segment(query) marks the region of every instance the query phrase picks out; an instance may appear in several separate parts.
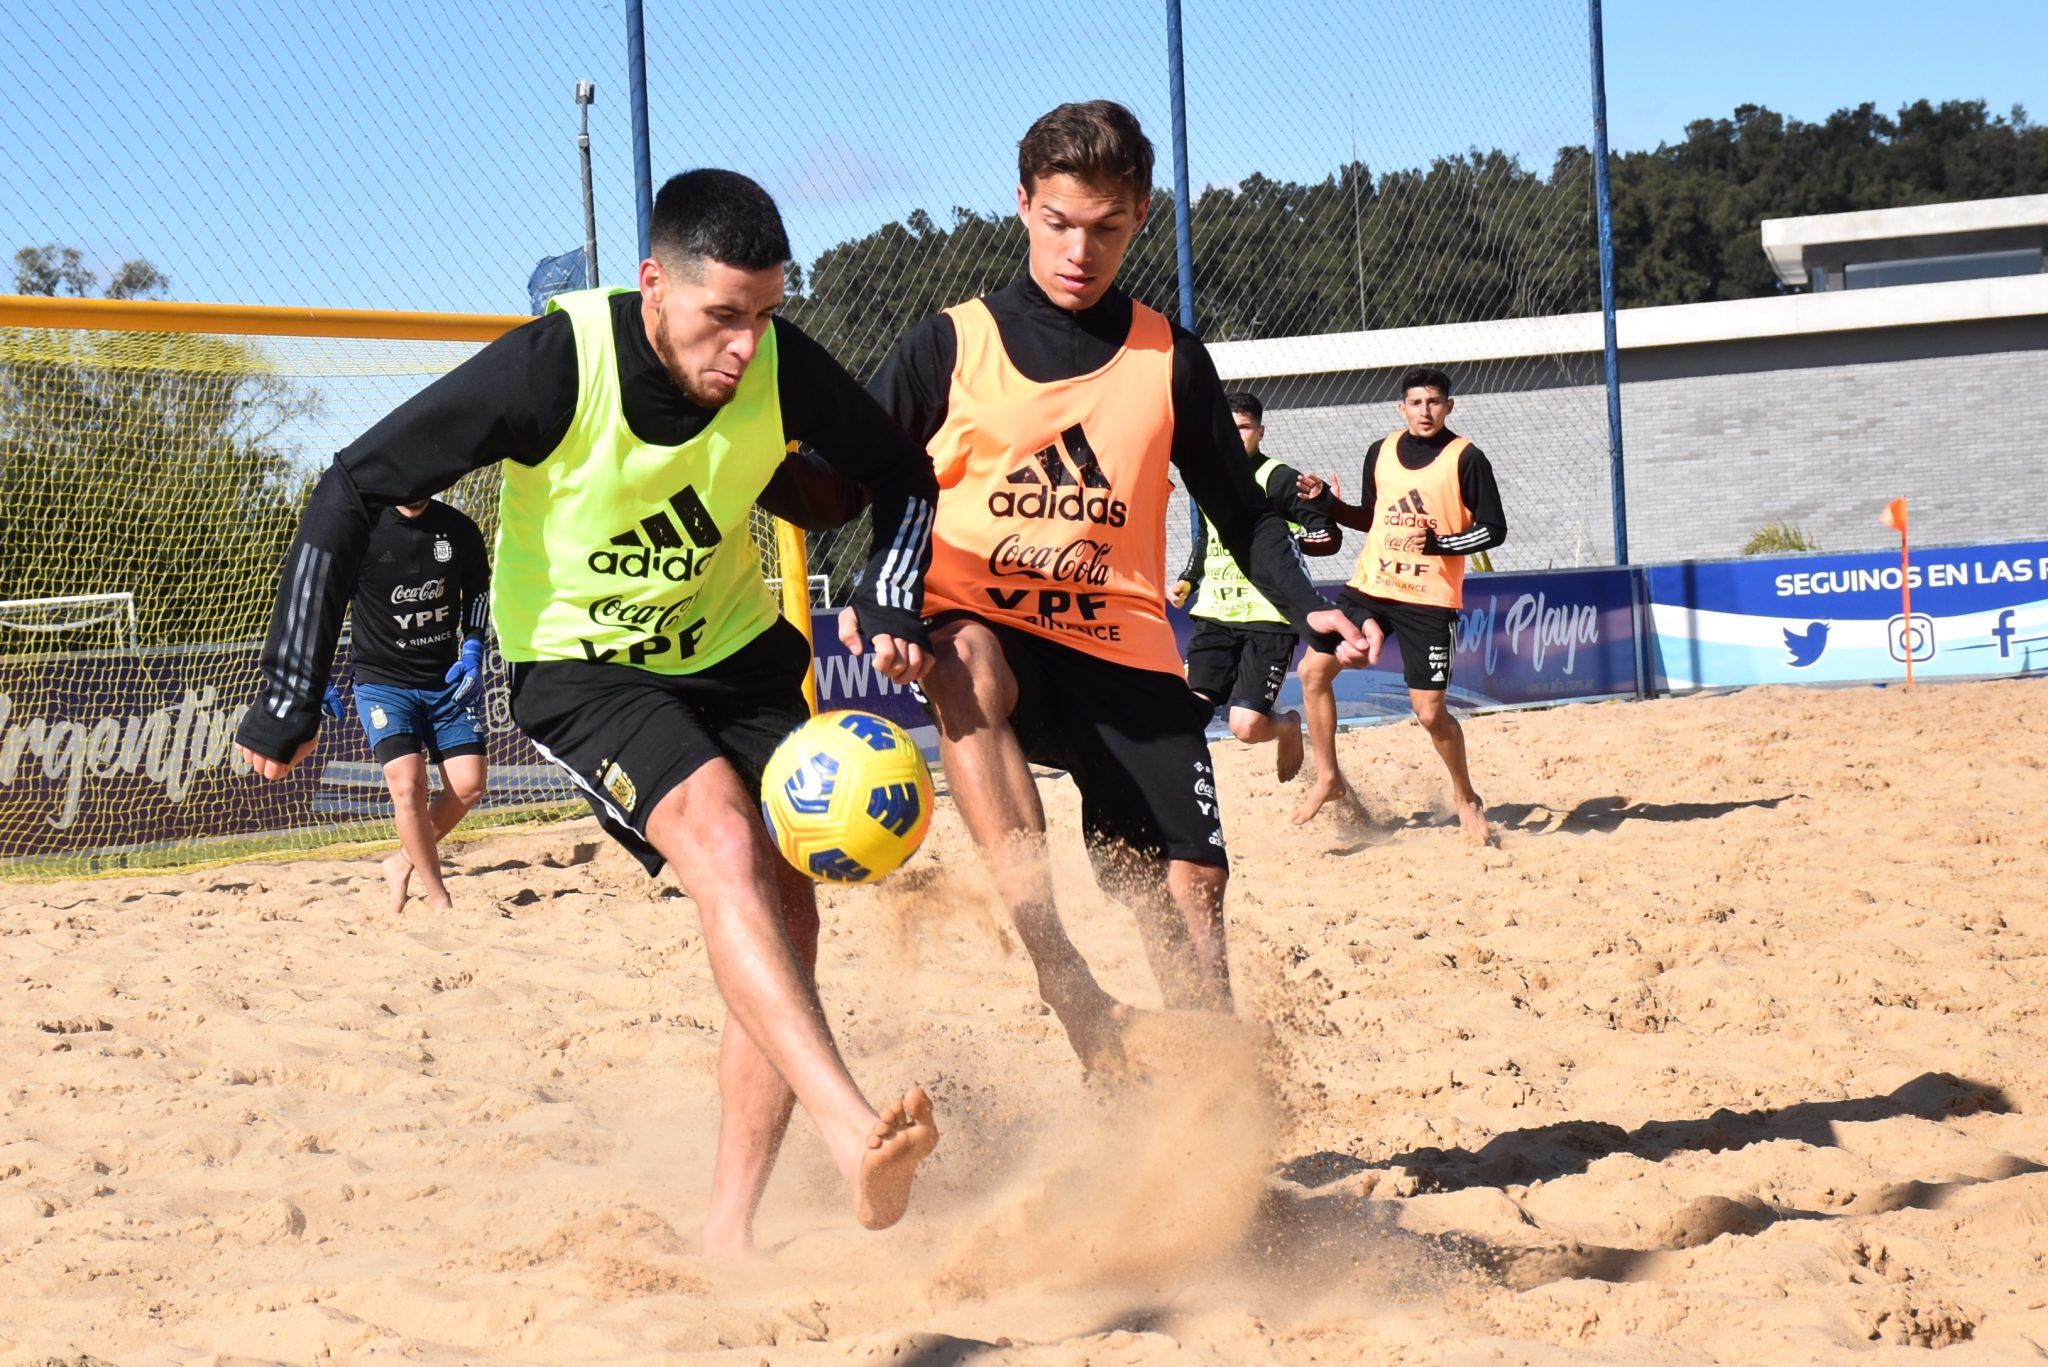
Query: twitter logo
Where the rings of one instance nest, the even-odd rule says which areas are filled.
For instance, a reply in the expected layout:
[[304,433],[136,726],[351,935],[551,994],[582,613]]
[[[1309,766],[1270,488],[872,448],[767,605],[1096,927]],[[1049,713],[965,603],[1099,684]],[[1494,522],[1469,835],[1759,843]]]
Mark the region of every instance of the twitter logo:
[[1827,623],[1817,622],[1812,624],[1802,633],[1789,628],[1783,630],[1783,639],[1789,654],[1789,665],[1794,668],[1805,668],[1815,663],[1823,654],[1826,647],[1829,629]]

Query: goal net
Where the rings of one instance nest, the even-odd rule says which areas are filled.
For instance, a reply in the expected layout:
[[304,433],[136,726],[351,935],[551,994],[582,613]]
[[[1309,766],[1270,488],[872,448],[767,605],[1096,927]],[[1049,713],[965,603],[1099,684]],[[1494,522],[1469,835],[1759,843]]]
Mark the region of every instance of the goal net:
[[[86,327],[60,309],[71,301],[10,301],[0,324],[0,875],[140,866],[389,836],[389,804],[380,771],[352,722],[324,726],[316,752],[283,784],[260,783],[233,759],[232,734],[252,696],[281,565],[308,493],[333,454],[405,399],[522,319],[455,315],[379,315],[93,303]],[[574,795],[520,738],[510,720],[503,665],[493,651],[483,712],[494,771],[483,814],[570,801]],[[484,469],[440,496],[496,534],[498,474]],[[800,561],[803,539],[757,511],[754,524],[766,576],[781,578],[783,546]],[[363,335],[283,335],[282,326],[346,329]]]

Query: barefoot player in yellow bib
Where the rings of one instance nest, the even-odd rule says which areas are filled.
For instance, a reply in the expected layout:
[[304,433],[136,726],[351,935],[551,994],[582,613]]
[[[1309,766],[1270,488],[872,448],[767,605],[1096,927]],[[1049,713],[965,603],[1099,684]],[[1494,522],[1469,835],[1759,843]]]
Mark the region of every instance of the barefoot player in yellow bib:
[[[1477,448],[1444,425],[1454,407],[1450,379],[1441,370],[1419,366],[1403,374],[1398,408],[1404,427],[1373,445],[1364,461],[1360,504],[1331,503],[1332,516],[1339,524],[1368,534],[1338,605],[1354,623],[1373,622],[1398,640],[1412,707],[1447,769],[1460,824],[1468,838],[1484,842],[1488,833],[1483,803],[1471,784],[1462,727],[1443,701],[1452,670],[1466,556],[1503,544],[1507,527],[1491,465]],[[1325,803],[1351,795],[1336,758],[1334,679],[1345,665],[1335,655],[1312,647],[1298,667],[1317,775],[1293,820],[1306,823]]]
[[556,296],[546,315],[511,331],[413,397],[338,455],[314,492],[287,560],[262,664],[261,692],[236,733],[241,755],[262,778],[278,781],[312,750],[341,615],[378,511],[424,498],[491,464],[503,478],[492,603],[511,677],[512,716],[542,755],[565,771],[611,836],[654,874],[667,862],[694,901],[712,974],[729,1010],[719,1054],[720,1131],[703,1246],[715,1255],[749,1250],[754,1215],[795,1103],[807,1110],[849,1187],[857,1220],[878,1229],[903,1217],[917,1166],[938,1142],[930,1101],[921,1087],[871,1107],[838,1054],[814,982],[819,920],[812,884],[774,853],[758,810],[759,773],[777,742],[809,714],[801,690],[811,651],[767,591],[748,525],[756,502],[809,526],[804,457],[785,458],[790,439],[808,442],[838,478],[870,491],[876,537],[852,610],[855,630],[885,678],[914,683],[930,666],[920,614],[934,486],[929,460],[822,347],[780,318],[789,245],[775,202],[751,179],[705,168],[674,177],[656,197],[638,292],[591,290]]

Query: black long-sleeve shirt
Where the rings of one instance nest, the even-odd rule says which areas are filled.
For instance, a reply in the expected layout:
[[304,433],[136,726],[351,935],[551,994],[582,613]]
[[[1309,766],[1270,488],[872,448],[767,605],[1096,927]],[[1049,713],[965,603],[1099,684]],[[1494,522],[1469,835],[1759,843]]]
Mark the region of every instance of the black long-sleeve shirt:
[[[399,406],[338,455],[316,486],[289,554],[262,661],[261,695],[238,728],[237,740],[259,753],[281,760],[317,732],[320,701],[342,618],[372,524],[384,506],[417,501],[448,487],[469,472],[507,459],[535,467],[567,436],[580,391],[574,333],[569,315],[557,311],[509,332]],[[854,604],[864,632],[922,641],[922,577],[929,564],[930,512],[937,490],[929,458],[815,341],[778,319],[778,392],[786,436],[804,442],[835,474],[869,489],[876,510],[874,546]],[[636,438],[654,445],[680,445],[698,435],[717,413],[696,405],[672,382],[646,336],[640,295],[622,292],[610,301],[623,415]],[[847,510],[838,484],[823,480],[823,497],[812,497],[804,459],[786,461],[759,500],[769,511],[815,531]],[[915,549],[916,574],[907,585],[882,569],[892,551]],[[878,585],[903,606],[883,606]]]
[[[1300,630],[1304,616],[1327,606],[1300,568],[1285,519],[1269,506],[1254,480],[1211,358],[1197,337],[1173,326],[1171,461],[1199,509],[1213,522],[1222,541],[1262,593]],[[1132,298],[1114,286],[1088,310],[1069,311],[1056,306],[1027,274],[985,298],[1009,361],[1029,380],[1048,384],[1099,370],[1127,343],[1132,317]],[[958,339],[950,316],[940,313],[913,327],[886,359],[869,387],[884,406],[919,444],[927,444],[946,420]]]
[[[1478,447],[1469,444],[1459,456],[1458,475],[1461,499],[1473,518],[1473,526],[1463,532],[1440,537],[1433,528],[1425,530],[1424,554],[1469,556],[1502,545],[1507,537],[1507,524],[1498,486],[1490,463]],[[1377,497],[1375,469],[1386,438],[1374,441],[1364,457],[1359,503],[1353,505],[1325,494],[1331,516],[1342,526],[1363,532],[1371,528]],[[1403,432],[1396,453],[1405,468],[1418,470],[1428,465],[1457,435],[1446,428],[1427,439]]]
[[407,517],[395,507],[385,509],[372,530],[357,579],[352,608],[351,669],[358,680],[415,689],[439,689],[464,640],[483,638],[488,612],[489,556],[480,530],[466,514],[434,500],[416,517]]
[[[1263,491],[1266,498],[1291,524],[1300,528],[1294,539],[1300,554],[1311,557],[1333,556],[1341,549],[1342,533],[1328,509],[1328,498],[1310,500],[1299,493],[1299,472],[1282,462],[1268,474]],[[1188,559],[1177,578],[1188,585],[1188,601],[1193,601],[1204,578],[1207,546],[1207,520],[1198,513]],[[1249,459],[1254,468],[1263,461],[1256,456]]]

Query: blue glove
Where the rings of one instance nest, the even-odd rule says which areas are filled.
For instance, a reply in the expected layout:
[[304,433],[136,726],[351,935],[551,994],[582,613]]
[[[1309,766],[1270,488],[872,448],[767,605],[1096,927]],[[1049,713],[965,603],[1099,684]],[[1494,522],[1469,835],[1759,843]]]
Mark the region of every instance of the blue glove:
[[459,657],[444,676],[444,682],[458,685],[451,694],[451,701],[471,699],[478,689],[484,657],[484,647],[481,640],[473,638],[464,641]]
[[324,693],[322,703],[322,712],[330,718],[338,720],[344,715],[345,705],[340,692],[341,685],[353,682],[349,677],[345,675],[329,684]]

